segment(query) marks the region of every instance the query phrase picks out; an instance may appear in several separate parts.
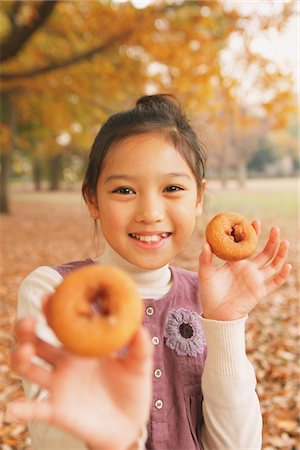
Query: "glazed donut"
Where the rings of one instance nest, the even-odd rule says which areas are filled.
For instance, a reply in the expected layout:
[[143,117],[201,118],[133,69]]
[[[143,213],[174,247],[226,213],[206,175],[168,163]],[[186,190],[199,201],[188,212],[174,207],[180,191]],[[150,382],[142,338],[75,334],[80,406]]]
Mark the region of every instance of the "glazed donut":
[[211,247],[213,253],[221,259],[229,261],[236,261],[247,258],[252,255],[256,248],[257,244],[257,235],[254,228],[246,218],[235,212],[221,212],[211,219],[206,228],[206,238]]
[[110,354],[126,346],[141,323],[143,316],[143,305],[136,287],[132,279],[120,269],[110,266],[91,265],[77,270],[66,276],[64,280],[57,288],[46,308],[47,322],[63,345],[69,350],[77,354],[87,356],[102,356]]

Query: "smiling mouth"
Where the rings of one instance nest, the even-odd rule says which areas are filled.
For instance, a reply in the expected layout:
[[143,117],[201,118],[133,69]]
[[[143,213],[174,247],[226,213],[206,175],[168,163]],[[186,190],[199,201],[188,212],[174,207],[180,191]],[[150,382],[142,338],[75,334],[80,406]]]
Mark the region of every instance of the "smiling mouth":
[[171,234],[172,233],[165,232],[163,233],[157,234],[145,235],[130,233],[129,236],[134,239],[147,243],[158,242],[170,236]]

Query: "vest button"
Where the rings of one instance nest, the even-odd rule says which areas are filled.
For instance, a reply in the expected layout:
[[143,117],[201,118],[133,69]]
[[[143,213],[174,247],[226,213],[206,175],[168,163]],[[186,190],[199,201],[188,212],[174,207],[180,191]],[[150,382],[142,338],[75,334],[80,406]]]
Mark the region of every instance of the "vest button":
[[161,369],[157,368],[159,369],[155,369],[154,374],[154,375],[156,378],[160,378],[162,374],[162,373]]
[[155,401],[155,405],[156,409],[160,410],[161,408],[162,410],[163,405],[163,401],[159,399]]
[[148,316],[152,316],[154,313],[154,308],[150,306],[146,308],[146,313]]
[[158,345],[160,341],[158,337],[156,336],[155,335],[152,339],[153,346],[154,345]]

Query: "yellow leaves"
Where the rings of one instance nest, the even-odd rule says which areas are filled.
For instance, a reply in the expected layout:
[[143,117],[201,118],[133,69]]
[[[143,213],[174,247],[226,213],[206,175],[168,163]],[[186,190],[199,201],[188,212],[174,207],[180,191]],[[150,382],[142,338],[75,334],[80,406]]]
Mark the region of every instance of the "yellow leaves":
[[11,29],[11,23],[9,19],[5,13],[3,12],[5,11],[0,11],[0,37],[1,39],[5,39],[5,35],[6,37],[9,33]]
[[[195,115],[211,113],[211,122],[222,137],[231,118],[240,131],[253,132],[256,126],[253,110],[244,115],[234,115],[233,111],[239,102],[241,79],[233,75],[223,74],[220,59],[220,51],[226,47],[231,33],[246,26],[250,17],[241,18],[237,10],[228,11],[220,1],[184,2],[154,2],[144,9],[135,9],[131,2],[115,3],[104,1],[78,1],[58,2],[45,24],[35,33],[17,56],[3,65],[3,72],[18,72],[64,61],[98,45],[102,45],[121,33],[128,32],[125,38],[117,40],[91,58],[32,78],[2,83],[6,87],[18,89],[17,105],[19,126],[23,127],[33,123],[32,136],[51,148],[51,138],[64,130],[70,130],[73,121],[84,124],[82,134],[87,133],[93,125],[103,121],[112,110],[129,103],[129,99],[141,94],[151,87],[157,91],[170,91],[181,97],[189,110]],[[282,94],[278,96],[281,77],[277,70],[269,67],[267,61],[247,49],[246,54],[241,56],[245,65],[245,74],[254,64],[258,74],[258,91],[264,92],[270,88],[275,95],[266,101],[260,99],[267,115],[276,118],[276,126],[284,126],[286,114],[290,113],[289,99]],[[19,20],[30,21],[34,17],[35,3],[23,1]],[[9,26],[6,7],[0,7],[0,19]],[[160,71],[149,70],[155,64],[160,67]],[[248,36],[241,32],[239,36],[243,39]],[[26,137],[31,135],[27,127]],[[88,141],[88,135],[82,142]]]
[[[297,388],[300,374],[297,362],[299,336],[298,321],[298,307],[297,294],[293,286],[296,281],[296,274],[294,274],[288,284],[275,294],[266,298],[263,304],[259,305],[249,317],[248,328],[246,335],[248,354],[255,367],[258,381],[257,389],[260,400],[264,422],[263,438],[265,450],[296,448],[299,434],[299,426],[297,422],[297,411],[300,400]],[[285,228],[287,233],[291,234],[286,223]],[[297,231],[295,226],[293,230]]]
[[37,13],[36,4],[35,6],[33,1],[33,3],[26,3],[24,2],[22,6],[19,10],[16,19],[16,23],[19,25],[25,25],[30,24],[33,20],[37,18]]
[[14,2],[7,1],[5,2],[1,2],[0,17],[0,37],[3,38],[8,35],[11,30],[12,24],[10,17],[11,17],[13,9],[17,10],[16,14],[14,17],[14,23],[17,25],[22,26],[30,24],[37,16],[37,11],[36,7],[35,2],[21,2],[20,5],[14,5]]
[[284,430],[288,432],[294,432],[297,428],[297,422],[296,420],[284,419],[280,419],[282,420],[278,420],[277,423],[278,427],[282,430]]
[[10,151],[12,139],[12,134],[11,130],[9,126],[1,122],[0,125],[0,149],[3,153],[7,153]]

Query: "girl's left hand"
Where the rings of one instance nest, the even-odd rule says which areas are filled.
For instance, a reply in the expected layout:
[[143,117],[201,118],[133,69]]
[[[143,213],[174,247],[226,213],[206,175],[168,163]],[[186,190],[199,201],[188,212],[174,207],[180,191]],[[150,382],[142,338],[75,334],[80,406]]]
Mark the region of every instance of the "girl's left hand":
[[[285,240],[280,242],[280,231],[278,227],[273,227],[270,231],[268,240],[262,252],[253,258],[235,262],[228,262],[219,268],[215,268],[212,263],[212,253],[210,245],[205,241],[200,257],[199,264],[200,296],[203,309],[203,317],[207,319],[218,320],[236,320],[248,314],[262,298],[271,293],[285,283],[291,270],[291,265],[285,263],[288,251],[289,242]],[[255,220],[252,224],[258,235],[260,232],[260,222]]]

